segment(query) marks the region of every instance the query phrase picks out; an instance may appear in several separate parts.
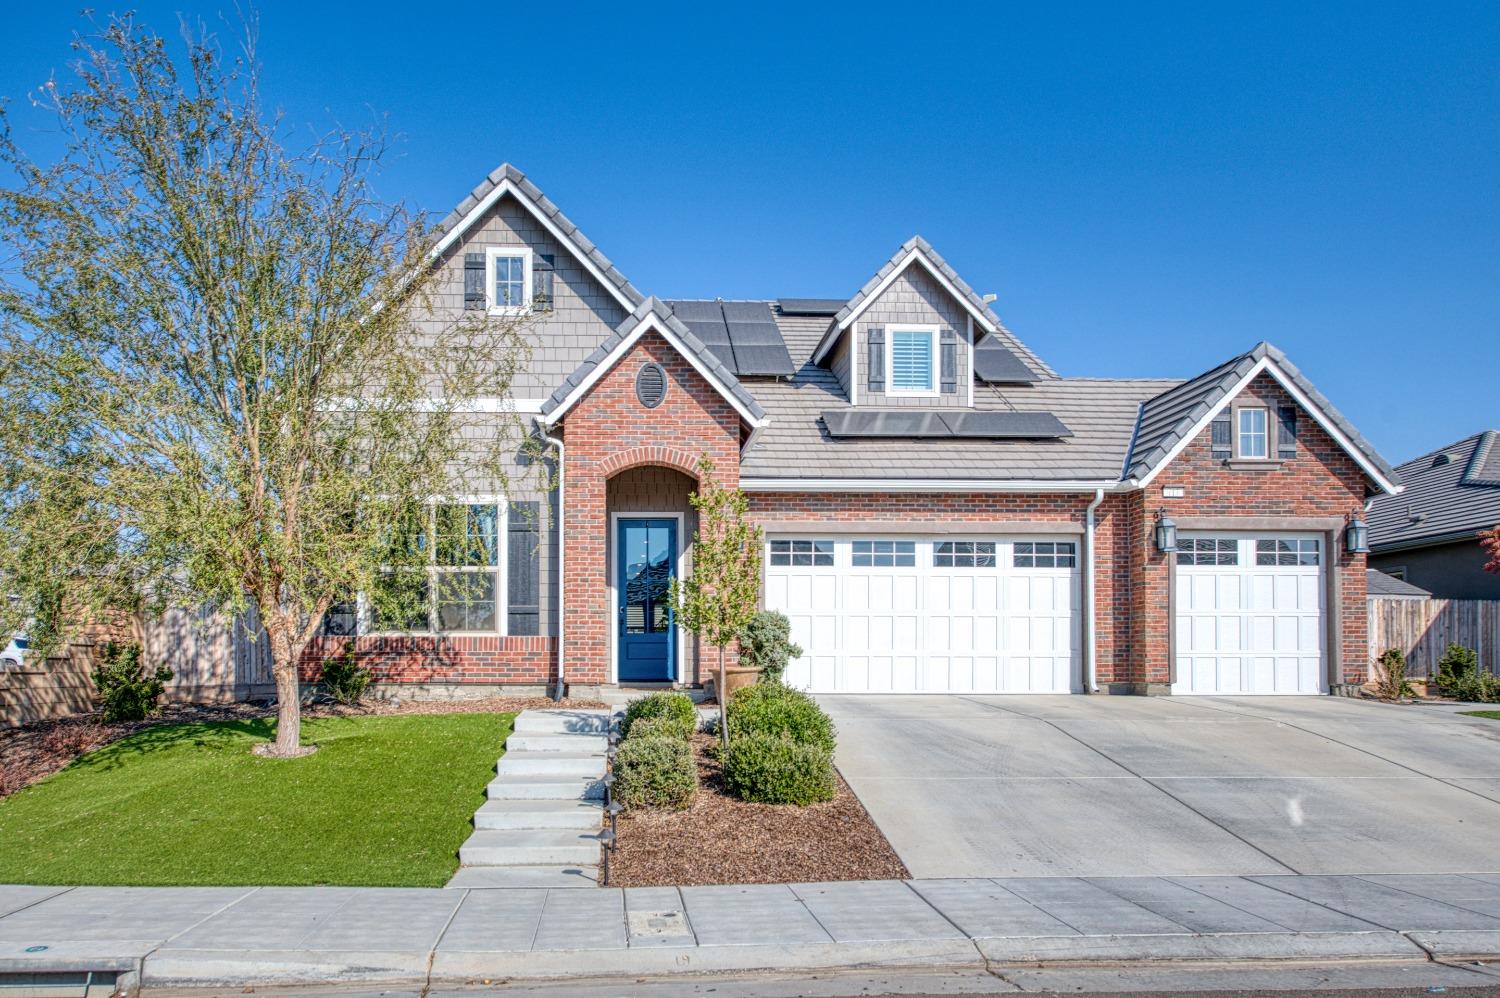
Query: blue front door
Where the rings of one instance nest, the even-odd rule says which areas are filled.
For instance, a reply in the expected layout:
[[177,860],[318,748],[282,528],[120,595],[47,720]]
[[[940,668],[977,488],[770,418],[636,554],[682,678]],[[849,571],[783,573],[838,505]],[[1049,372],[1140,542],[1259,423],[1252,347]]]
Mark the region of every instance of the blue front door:
[[618,584],[617,588],[618,678],[619,682],[670,681],[676,678],[675,648],[676,627],[668,596],[669,583],[675,571],[677,543],[675,519],[622,519],[618,521]]

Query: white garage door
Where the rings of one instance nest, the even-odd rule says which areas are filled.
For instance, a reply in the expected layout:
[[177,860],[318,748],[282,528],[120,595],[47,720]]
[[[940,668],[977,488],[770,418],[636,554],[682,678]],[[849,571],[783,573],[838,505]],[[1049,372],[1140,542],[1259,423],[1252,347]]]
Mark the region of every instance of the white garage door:
[[1183,535],[1176,558],[1174,694],[1316,694],[1326,692],[1324,546],[1320,535],[1220,534]]
[[850,538],[771,537],[766,544],[766,603],[790,617],[794,639],[805,654],[788,668],[787,683],[814,692],[863,693],[1064,693],[1078,690],[1078,546],[1075,541],[1047,538],[854,537]]

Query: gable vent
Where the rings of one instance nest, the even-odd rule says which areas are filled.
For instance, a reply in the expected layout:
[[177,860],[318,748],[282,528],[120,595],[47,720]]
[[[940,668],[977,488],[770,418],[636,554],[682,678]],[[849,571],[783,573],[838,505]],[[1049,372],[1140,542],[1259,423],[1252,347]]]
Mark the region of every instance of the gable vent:
[[643,365],[637,375],[635,388],[638,400],[645,408],[654,409],[664,401],[667,389],[667,377],[665,371],[659,364],[652,362]]

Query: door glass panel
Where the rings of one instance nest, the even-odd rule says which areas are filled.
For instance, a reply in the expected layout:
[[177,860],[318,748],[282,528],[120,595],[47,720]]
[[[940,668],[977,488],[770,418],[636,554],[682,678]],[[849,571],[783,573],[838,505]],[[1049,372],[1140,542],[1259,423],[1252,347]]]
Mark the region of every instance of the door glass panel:
[[628,524],[624,530],[625,566],[625,608],[624,621],[625,633],[634,635],[665,633],[670,625],[669,587],[672,570],[671,526],[667,525]]

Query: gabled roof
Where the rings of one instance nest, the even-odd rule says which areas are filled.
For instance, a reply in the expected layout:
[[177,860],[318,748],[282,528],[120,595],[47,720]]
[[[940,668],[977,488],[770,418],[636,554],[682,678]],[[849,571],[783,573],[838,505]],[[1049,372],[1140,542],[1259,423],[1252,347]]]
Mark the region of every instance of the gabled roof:
[[676,317],[664,302],[653,296],[641,302],[629,317],[616,328],[555,391],[541,407],[541,422],[548,427],[555,425],[628,351],[648,331],[656,331],[696,369],[736,410],[753,429],[767,422],[767,414],[727,367]]
[[1500,525],[1500,431],[1485,430],[1401,464],[1397,469],[1406,488],[1400,496],[1381,497],[1372,502],[1369,510],[1370,544],[1375,550],[1393,550],[1470,539],[1477,531]]
[[1400,491],[1400,476],[1279,349],[1264,341],[1253,349],[1151,399],[1142,405],[1135,440],[1125,464],[1125,477],[1146,485],[1251,381],[1263,371],[1273,377],[1361,467],[1384,493]]
[[1410,599],[1427,599],[1433,595],[1428,591],[1375,569],[1367,569],[1367,591],[1370,596],[1396,597]]
[[435,258],[442,255],[475,224],[504,196],[511,195],[536,218],[545,229],[579,259],[595,279],[627,310],[633,309],[643,301],[643,297],[601,251],[520,171],[508,163],[503,163],[493,171],[439,223],[437,240],[429,256]]
[[1005,328],[998,317],[978,295],[925,239],[918,235],[908,240],[836,314],[831,325],[814,351],[812,361],[820,365],[839,338],[901,273],[913,265],[922,265],[950,293],[973,318],[978,329],[990,334],[1023,359],[1028,367],[1049,377],[1057,377],[1053,371]]

